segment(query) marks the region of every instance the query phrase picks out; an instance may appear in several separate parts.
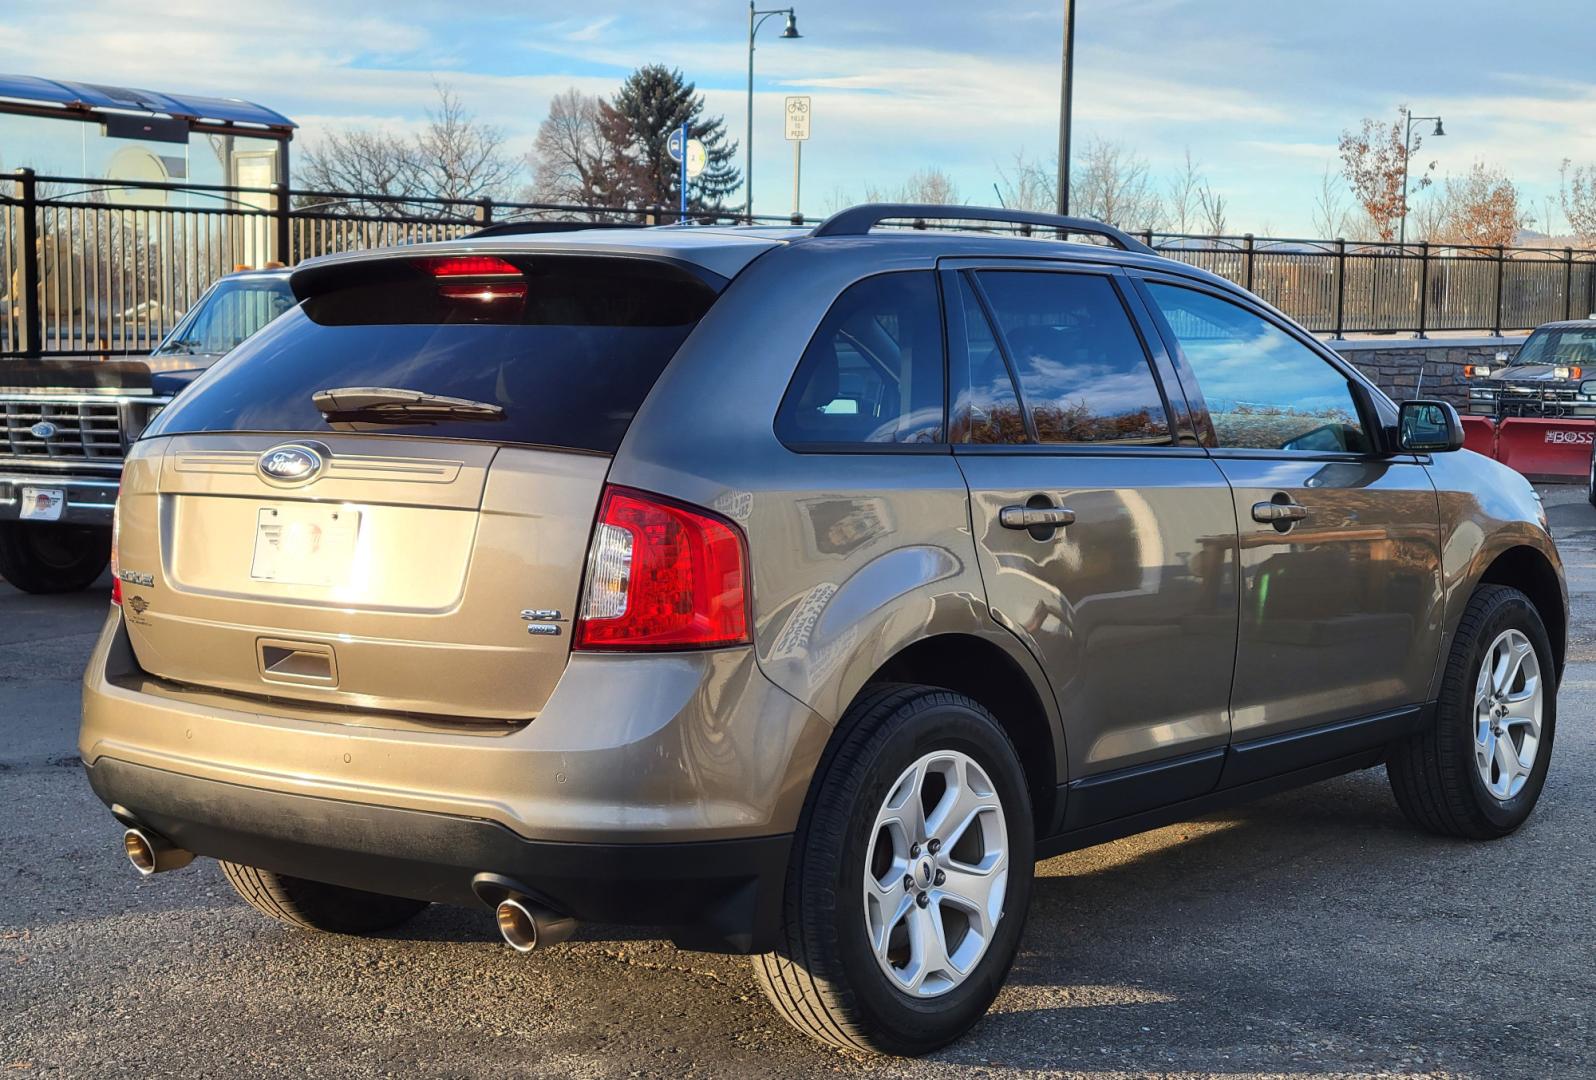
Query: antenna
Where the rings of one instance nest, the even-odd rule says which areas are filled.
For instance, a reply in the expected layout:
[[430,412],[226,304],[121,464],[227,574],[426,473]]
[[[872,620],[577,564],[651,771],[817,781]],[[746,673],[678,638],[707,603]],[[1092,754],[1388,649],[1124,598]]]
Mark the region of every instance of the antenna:
[[998,185],[994,180],[993,185],[994,191],[998,201],[999,206],[1006,209],[1006,204],[1003,199],[1001,191],[998,186]]

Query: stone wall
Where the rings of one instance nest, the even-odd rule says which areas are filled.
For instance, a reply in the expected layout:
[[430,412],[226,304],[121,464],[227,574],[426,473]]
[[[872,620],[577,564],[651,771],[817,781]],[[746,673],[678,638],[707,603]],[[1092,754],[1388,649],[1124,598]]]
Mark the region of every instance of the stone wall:
[[[1508,338],[1488,337],[1420,339],[1404,338],[1380,338],[1332,340],[1327,343],[1374,381],[1396,401],[1419,396],[1444,400],[1463,410],[1467,402],[1467,386],[1462,369],[1465,364],[1496,365],[1498,352],[1514,354],[1526,339],[1521,336]],[[1422,387],[1419,378],[1421,367],[1423,372]]]

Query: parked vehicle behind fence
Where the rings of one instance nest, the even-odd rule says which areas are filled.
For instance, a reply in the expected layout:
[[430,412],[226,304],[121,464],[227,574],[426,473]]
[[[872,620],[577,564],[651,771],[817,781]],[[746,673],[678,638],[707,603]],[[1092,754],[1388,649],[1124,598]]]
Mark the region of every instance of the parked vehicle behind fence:
[[117,595],[86,674],[80,755],[141,873],[213,856],[246,902],[292,926],[361,934],[389,931],[433,902],[487,906],[509,944],[526,952],[559,942],[581,920],[666,927],[681,947],[749,953],[768,999],[798,1029],[838,1047],[917,1055],[954,1040],[987,1011],[1016,957],[1038,860],[1288,787],[1384,763],[1401,810],[1427,832],[1482,840],[1511,834],[1532,811],[1549,768],[1568,615],[1561,565],[1538,500],[1522,477],[1461,447],[1458,414],[1442,402],[1391,402],[1336,354],[1252,295],[1097,223],[981,208],[866,205],[810,228],[669,228],[492,237],[314,260],[291,275],[298,306],[216,364],[146,429],[129,456],[118,508]]
[[0,523],[0,577],[25,592],[46,593],[75,591],[91,585],[103,572],[110,555],[112,515],[124,453],[146,426],[197,374],[294,303],[285,269],[233,273],[214,282],[145,361],[21,361],[0,365]]

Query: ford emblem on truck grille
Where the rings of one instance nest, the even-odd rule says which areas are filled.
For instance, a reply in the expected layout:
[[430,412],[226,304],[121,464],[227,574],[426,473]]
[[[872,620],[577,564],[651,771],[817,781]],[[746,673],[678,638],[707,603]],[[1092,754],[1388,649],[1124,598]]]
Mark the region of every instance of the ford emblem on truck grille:
[[46,421],[40,421],[32,426],[29,430],[32,435],[41,440],[51,440],[58,432],[58,427],[53,423]]
[[296,484],[309,482],[317,477],[325,466],[323,456],[309,447],[300,445],[287,445],[273,448],[262,454],[258,461],[258,469],[266,479],[280,483]]

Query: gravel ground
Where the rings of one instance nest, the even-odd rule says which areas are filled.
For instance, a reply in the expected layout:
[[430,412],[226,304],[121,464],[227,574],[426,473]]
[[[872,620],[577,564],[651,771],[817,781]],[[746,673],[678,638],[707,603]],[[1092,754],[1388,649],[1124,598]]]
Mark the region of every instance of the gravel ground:
[[960,1043],[927,1062],[873,1062],[816,1048],[789,1030],[765,1006],[744,961],[680,952],[644,933],[590,926],[561,948],[523,958],[500,944],[485,911],[434,908],[388,939],[356,939],[298,933],[262,919],[241,904],[209,861],[140,882],[120,854],[115,825],[88,790],[73,757],[78,674],[104,611],[104,595],[31,599],[0,584],[0,816],[11,836],[0,848],[0,1076],[633,1076],[857,1074],[933,1078],[1048,1073],[1097,1076],[1596,1076],[1596,968],[1596,756],[1590,692],[1596,679],[1596,514],[1572,488],[1546,490],[1570,577],[1575,623],[1552,774],[1536,816],[1516,836],[1494,844],[1449,843],[1415,834],[1398,815],[1379,769],[1043,863],[1021,956],[991,1015]]

